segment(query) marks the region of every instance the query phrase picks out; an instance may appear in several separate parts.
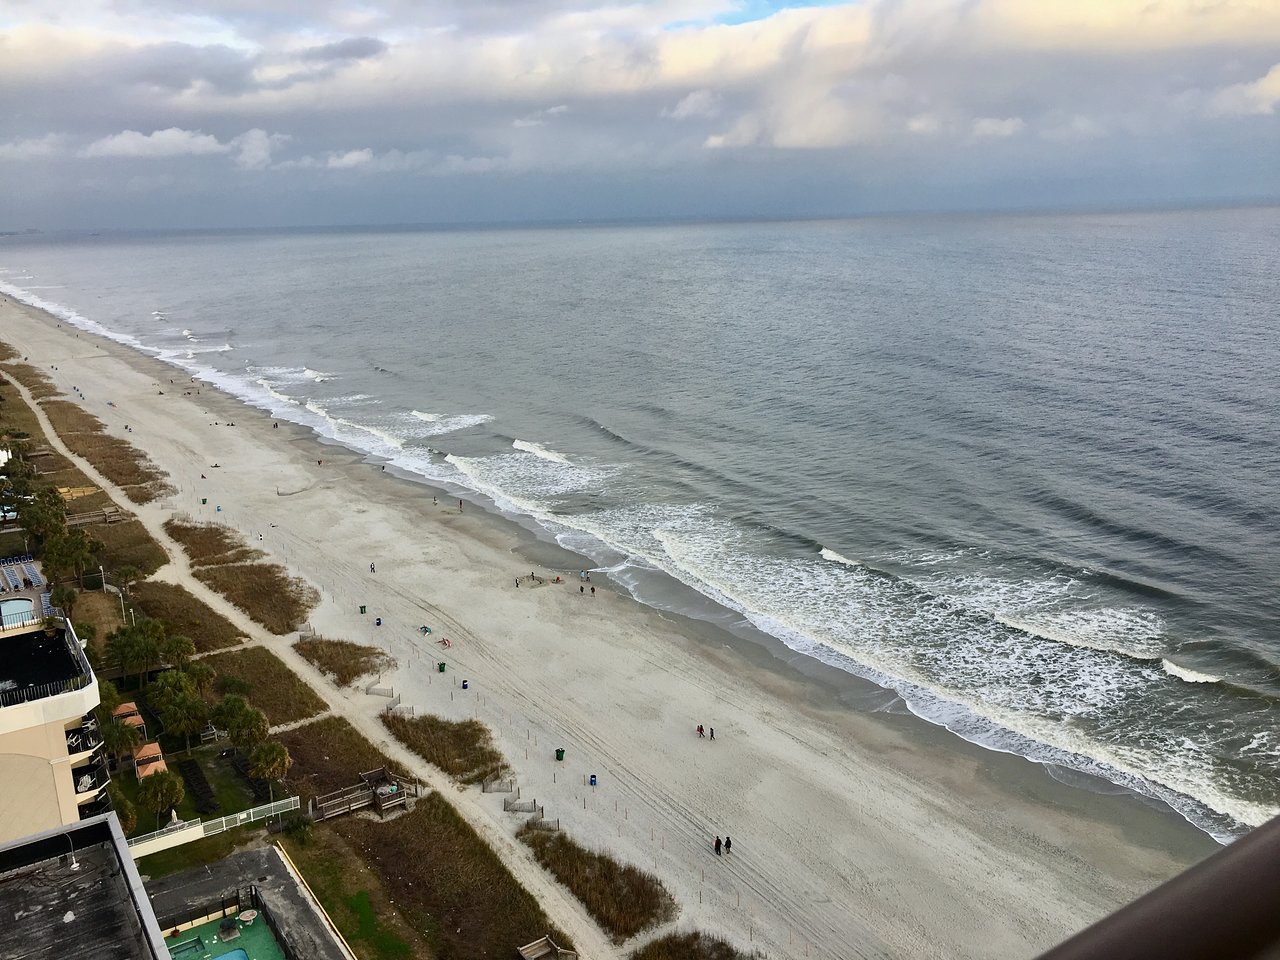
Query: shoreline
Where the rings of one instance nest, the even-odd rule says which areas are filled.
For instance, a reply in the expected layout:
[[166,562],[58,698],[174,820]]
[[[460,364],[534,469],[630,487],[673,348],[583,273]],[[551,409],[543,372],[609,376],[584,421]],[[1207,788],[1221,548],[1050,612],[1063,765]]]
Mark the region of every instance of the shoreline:
[[[1219,847],[1178,815],[1129,795],[1098,793],[1060,783],[1039,764],[981,747],[910,713],[882,712],[894,694],[784,647],[739,636],[714,624],[643,606],[618,589],[584,600],[608,611],[608,619],[586,620],[571,591],[511,589],[511,575],[571,555],[504,515],[426,503],[431,485],[378,469],[378,463],[292,423],[273,429],[270,415],[202,383],[200,396],[154,395],[178,368],[11,301],[2,305],[7,338],[39,368],[57,363],[56,384],[83,384],[89,409],[154,459],[181,492],[135,511],[157,517],[179,512],[232,526],[325,595],[312,620],[322,634],[386,646],[401,663],[391,680],[407,703],[457,719],[473,714],[489,725],[520,778],[565,817],[569,833],[656,872],[677,896],[683,919],[741,944],[765,942],[788,956],[789,916],[821,939],[830,955],[858,955],[1022,956],[1047,947]],[[595,763],[630,811],[651,810],[650,822],[671,822],[673,842],[648,863],[649,843],[609,815],[574,808],[598,795],[545,777],[547,763],[521,752],[535,729]],[[419,663],[425,651],[407,636],[415,612],[456,622],[461,643],[448,656],[483,691],[463,708],[455,698],[444,702]],[[725,887],[691,877],[714,827],[737,835],[734,885],[757,902],[746,910],[733,909]],[[691,726],[714,711],[721,717],[721,761],[698,761]],[[355,597],[377,591],[389,625],[381,634],[353,613]],[[235,479],[272,471],[291,496],[236,485]],[[365,576],[363,557],[385,549],[388,579]],[[200,463],[224,462],[229,471],[199,482]],[[235,428],[202,424],[204,414],[235,420]],[[738,862],[761,867],[754,878],[735,876]],[[717,804],[743,827],[715,822]],[[613,712],[627,729],[598,729]],[[213,495],[206,513],[196,506],[206,490]],[[103,415],[108,390],[118,408]]]

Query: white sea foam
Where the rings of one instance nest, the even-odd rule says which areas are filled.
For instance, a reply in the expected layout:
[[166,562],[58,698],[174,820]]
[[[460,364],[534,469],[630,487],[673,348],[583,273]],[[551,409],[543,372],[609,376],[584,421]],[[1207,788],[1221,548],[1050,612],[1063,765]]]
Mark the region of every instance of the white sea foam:
[[290,405],[298,405],[299,401],[276,390],[272,383],[264,378],[261,378],[256,381],[265,391],[269,396],[282,403]]
[[343,439],[344,434],[353,431],[373,437],[393,450],[402,449],[406,439],[377,426],[366,423],[358,423],[332,414],[326,408],[316,401],[307,401],[304,405],[306,409],[321,418],[330,427],[324,433],[334,439]]
[[515,449],[523,451],[545,460],[562,464],[570,464],[569,459],[560,453],[541,445],[533,442],[517,439],[511,444]]
[[863,564],[845,557],[837,552],[824,547],[820,550],[820,555],[823,559],[850,567],[861,567]]
[[326,382],[334,378],[332,374],[315,371],[308,368],[303,369],[304,376],[315,382]]
[[1161,663],[1165,672],[1186,682],[1199,684],[1218,683],[1222,681],[1221,677],[1198,672],[1178,665],[1167,659],[1162,659]]
[[457,414],[451,415],[430,413],[414,410],[409,414],[418,420],[431,426],[422,436],[436,436],[478,426],[493,420],[493,416],[488,414]]

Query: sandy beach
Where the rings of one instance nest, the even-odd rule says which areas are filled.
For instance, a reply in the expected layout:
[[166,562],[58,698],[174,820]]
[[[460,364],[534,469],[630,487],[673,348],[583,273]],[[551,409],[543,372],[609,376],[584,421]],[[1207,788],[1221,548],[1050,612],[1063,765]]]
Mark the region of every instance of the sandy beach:
[[[37,310],[9,301],[0,304],[0,336],[52,377],[57,387],[151,457],[179,492],[135,511],[154,532],[171,515],[227,524],[322,593],[309,623],[319,635],[381,645],[399,664],[380,680],[419,712],[479,719],[491,728],[526,797],[538,799],[572,836],[656,873],[678,899],[678,929],[703,929],[773,957],[1030,957],[1218,849],[1212,840],[1167,811],[1118,792],[1092,792],[1058,783],[1039,765],[976,747],[903,712],[869,712],[849,704],[866,701],[866,683],[788,652],[643,607],[594,574],[595,595],[579,589],[578,560],[471,501],[400,478],[291,424],[279,423],[158,361],[75,329]],[[449,787],[450,799],[492,839],[535,895],[556,886],[510,838],[518,823],[502,811],[502,795]],[[387,699],[334,688],[291,652],[294,636],[271,638],[259,631],[254,640],[269,645],[361,729],[387,741],[375,717]],[[576,936],[584,917],[561,890],[546,910]],[[183,564],[173,563],[157,576],[197,587]],[[716,835],[733,837],[732,855],[716,858],[710,847]],[[697,737],[697,724],[715,728],[715,741]],[[533,572],[546,581],[514,583]]]

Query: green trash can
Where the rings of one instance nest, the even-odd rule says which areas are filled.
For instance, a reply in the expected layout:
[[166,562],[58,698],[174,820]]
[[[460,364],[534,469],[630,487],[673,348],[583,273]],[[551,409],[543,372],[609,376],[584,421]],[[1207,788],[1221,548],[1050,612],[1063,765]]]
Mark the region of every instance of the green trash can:
[[201,504],[203,505],[207,505],[207,498],[202,497],[201,500]]
[[439,673],[444,673],[446,668],[446,663],[442,661],[443,662],[438,662],[437,667]]
[[563,761],[565,754],[565,748],[557,748],[555,751],[555,756],[557,761]]
[[362,615],[366,614],[366,605],[360,605],[359,607],[359,611]]

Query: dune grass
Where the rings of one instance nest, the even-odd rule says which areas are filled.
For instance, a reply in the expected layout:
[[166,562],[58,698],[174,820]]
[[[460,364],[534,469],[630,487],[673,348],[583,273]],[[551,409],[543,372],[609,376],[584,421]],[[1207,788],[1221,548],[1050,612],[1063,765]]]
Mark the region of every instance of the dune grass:
[[568,938],[553,926],[533,896],[522,887],[490,847],[437,792],[418,799],[411,812],[384,822],[353,816],[334,819],[331,826],[377,868],[396,905],[422,935],[439,960],[515,956],[515,948],[549,934],[561,945],[568,945]]
[[619,943],[649,928],[673,918],[676,912],[675,901],[659,879],[634,866],[622,863],[608,855],[582,847],[562,832],[549,833],[524,826],[516,835],[533,850],[537,859],[579,899],[601,926]]
[[148,457],[124,439],[107,434],[103,422],[74,403],[64,400],[47,400],[42,405],[53,429],[72,452],[83,458],[135,503],[144,504],[174,492],[165,475]]
[[305,809],[310,799],[357,783],[360,773],[383,767],[399,772],[398,767],[344,719],[336,716],[328,716],[274,736],[287,747],[294,762],[287,779],[291,788],[298,794]]
[[[12,359],[3,361],[3,368],[16,381],[28,390],[33,399],[37,401],[61,395],[50,379],[44,372],[29,364]],[[13,356],[18,356],[14,351]]]
[[222,525],[169,519],[164,523],[165,531],[180,544],[190,559],[196,577],[216,591],[258,623],[277,636],[296,630],[319,600],[319,593],[302,580],[291,576],[282,565],[258,561],[264,554],[246,546],[239,533]]
[[162,546],[151,535],[140,521],[132,519],[127,521],[108,524],[97,524],[86,529],[92,537],[103,545],[102,562],[109,573],[128,567],[134,568],[143,576],[148,576],[170,561]]
[[382,714],[383,722],[396,738],[424,759],[462,783],[478,783],[507,768],[506,762],[494,745],[491,734],[487,727],[474,719],[457,722],[430,715],[408,717],[398,714]]
[[215,670],[219,678],[234,678],[246,691],[247,698],[264,713],[272,726],[295,722],[322,712],[325,708],[324,702],[274,654],[262,647],[250,647],[211,655],[203,660]]
[[135,604],[149,617],[166,623],[170,633],[190,637],[198,652],[202,653],[237,645],[243,640],[242,632],[228,620],[181,586],[157,581],[145,581],[132,585],[130,595]]
[[341,687],[349,685],[359,678],[393,668],[396,661],[378,648],[348,641],[311,637],[294,642],[294,647],[301,655],[330,677]]
[[282,565],[268,563],[250,563],[200,568],[193,572],[195,576],[273,634],[283,635],[291,632],[304,622],[309,612],[320,601],[318,592],[301,579],[291,576]]
[[724,940],[696,931],[691,933],[674,934],[655,940],[632,954],[630,960],[748,960],[748,956],[737,950]]
[[263,556],[262,552],[247,547],[239,533],[224,525],[168,519],[164,524],[165,531],[184,548],[193,567],[243,563],[259,559]]

